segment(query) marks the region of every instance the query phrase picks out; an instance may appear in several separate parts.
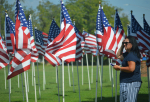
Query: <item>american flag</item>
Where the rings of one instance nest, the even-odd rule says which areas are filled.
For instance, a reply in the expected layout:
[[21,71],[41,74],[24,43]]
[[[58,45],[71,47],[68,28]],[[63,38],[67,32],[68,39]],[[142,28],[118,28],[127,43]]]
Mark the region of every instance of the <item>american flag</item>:
[[27,22],[25,17],[23,9],[19,1],[20,0],[17,0],[16,3],[15,15],[16,19],[15,30],[16,32],[15,36],[16,40],[15,55],[12,61],[12,65],[10,71],[9,71],[7,79],[9,79],[29,69],[30,69],[30,62],[31,54],[30,49],[31,51],[30,40],[30,34],[29,30],[27,26]]
[[28,25],[24,12],[20,2],[18,1],[20,0],[17,0],[15,12],[15,17],[16,23],[15,27],[16,35],[15,34],[16,38],[15,36],[16,40],[16,49],[21,49],[25,48],[26,50],[26,48],[31,49],[30,40],[30,32],[28,28]]
[[145,18],[146,17],[143,17],[144,29],[144,31],[150,35],[150,27],[147,22]]
[[[75,61],[76,55],[76,49],[77,39],[75,31],[69,15],[66,8],[65,7],[62,1],[61,6],[61,18],[62,16],[61,21],[62,19],[61,27],[61,31],[59,35],[50,43],[48,45],[46,49],[45,59],[50,57],[52,56],[46,56],[50,54],[52,55],[56,55],[54,56],[57,57],[65,62],[70,63],[68,62]],[[49,62],[49,63],[53,64],[50,62]]]
[[96,30],[97,44],[99,52],[102,52],[102,48],[103,50],[102,45],[102,40],[104,32],[104,28],[102,20],[102,8],[99,4],[98,14],[97,12],[96,26]]
[[132,36],[136,38],[137,40],[137,33],[136,35],[137,31],[139,31],[143,29],[140,25],[132,14],[131,15],[131,23],[130,28],[131,26],[130,31],[130,36]]
[[1,36],[1,33],[0,35],[0,69],[4,68],[5,67],[9,64],[9,58],[6,47],[3,40]]
[[51,24],[48,36],[48,40],[51,42],[58,36],[60,32],[60,28],[59,27],[56,23],[54,19],[53,19]]
[[30,38],[31,44],[30,42],[31,46],[31,62],[36,62],[38,59],[38,52],[35,45],[33,34],[33,30],[32,26],[31,15],[29,15],[28,24],[28,28],[30,32]]
[[114,26],[116,38],[118,47],[117,51],[118,53],[118,51],[122,45],[122,41],[125,39],[125,35],[122,24],[120,18],[118,14],[118,12],[116,9],[115,20],[115,28]]
[[131,17],[131,36],[134,36],[136,38],[138,45],[139,48],[141,52],[144,52],[146,50],[150,50],[150,42],[149,44],[150,37],[144,30],[137,21],[133,15],[131,15],[132,19]]
[[45,53],[45,50],[47,46],[47,42],[48,36],[47,34],[39,30],[37,30],[36,26],[35,28],[35,44],[39,54],[43,55],[44,57]]
[[85,38],[85,42],[84,47],[85,53],[91,54],[95,56],[96,54],[97,49],[96,36],[93,35],[86,32],[87,31],[82,31],[84,32],[81,34],[83,34]]
[[9,17],[7,13],[5,13],[5,36],[7,51],[9,53],[13,53],[15,48],[14,45],[15,47],[15,42],[14,44],[15,40],[15,36],[14,38],[15,34],[15,25],[11,19]]
[[[104,13],[102,8],[101,8],[99,4],[99,8],[97,16],[96,25],[96,30],[97,40],[99,51],[106,55],[106,56],[111,57],[116,57],[117,45],[116,37],[113,30],[106,17]],[[101,48],[102,46],[102,50]]]
[[84,42],[84,37],[83,37],[81,32],[79,31],[75,25],[74,26],[73,24],[76,35],[77,39],[76,50],[76,56],[75,54],[76,58],[75,61],[76,59],[76,61],[81,59],[82,57],[82,49],[81,44],[83,40]]

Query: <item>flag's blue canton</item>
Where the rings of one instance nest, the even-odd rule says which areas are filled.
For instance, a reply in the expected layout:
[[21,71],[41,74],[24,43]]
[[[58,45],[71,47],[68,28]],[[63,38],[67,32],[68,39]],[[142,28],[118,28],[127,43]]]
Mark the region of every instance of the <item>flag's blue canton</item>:
[[6,33],[10,33],[10,29],[8,20],[7,19],[6,17]]
[[18,13],[19,20],[21,21],[21,26],[27,27],[27,22],[23,9],[19,0],[17,0],[16,4],[15,15],[15,19],[18,19],[16,18],[17,16]]
[[[8,15],[6,13],[6,28],[7,26],[6,30],[7,32],[7,29],[11,30],[9,32],[9,33],[13,33],[15,36],[15,25]],[[9,29],[8,27],[9,27],[11,28]]]
[[60,31],[60,29],[54,20],[54,18],[51,24],[48,36],[48,39],[54,38],[53,39],[57,37],[59,35]]
[[99,30],[103,35],[104,31],[102,19],[102,9],[99,5],[98,13],[97,13],[96,26],[96,30]]
[[130,25],[128,25],[128,35],[130,35]]
[[136,33],[137,31],[142,30],[142,28],[133,15],[131,16],[132,20],[132,26],[131,24],[132,29],[132,33]]
[[123,26],[122,26],[120,18],[118,14],[118,11],[116,9],[116,13],[115,17],[116,15],[115,20],[115,30],[117,29],[117,25],[120,29],[123,29]]
[[40,31],[36,29],[35,30],[35,41],[41,44],[42,45],[44,45],[43,38],[43,36],[42,31]]
[[30,35],[32,38],[33,34],[33,30],[32,25],[31,16],[29,14],[28,24],[28,28],[30,32]]
[[61,5],[62,5],[62,11],[64,16],[66,20],[66,24],[71,24],[73,27],[73,25],[68,12],[67,9],[66,10],[64,3],[63,5],[63,1]]
[[109,27],[110,25],[107,19],[103,10],[101,11],[102,15],[103,19],[102,17],[103,25],[105,27]]
[[144,17],[144,31],[150,35],[150,27]]

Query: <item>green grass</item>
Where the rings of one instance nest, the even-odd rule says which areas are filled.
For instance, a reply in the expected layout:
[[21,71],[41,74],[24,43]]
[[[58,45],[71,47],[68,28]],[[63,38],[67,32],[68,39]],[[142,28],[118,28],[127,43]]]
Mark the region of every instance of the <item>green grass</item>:
[[[39,65],[39,71],[41,94],[41,100],[39,97],[38,75],[36,67],[36,86],[37,96],[38,102],[58,102],[58,90],[56,80],[56,69],[50,65],[45,65],[46,75],[46,83],[45,90],[43,90],[43,69],[42,65]],[[98,100],[100,102],[115,102],[115,86],[116,72],[117,71],[113,70],[114,81],[113,79],[114,84],[113,91],[113,98],[112,95],[112,83],[109,78],[109,70],[108,66],[104,66],[103,69],[103,78],[102,97],[102,101],[101,98],[101,91],[100,82],[98,78],[98,94],[97,92]],[[82,85],[82,68],[83,67],[79,66],[79,75],[80,87],[81,101],[84,102],[95,102],[96,82],[96,66],[94,66],[94,72],[93,79],[93,83],[89,84],[91,85],[91,90],[89,90],[88,77],[87,71],[87,67],[85,65],[84,68],[84,85]],[[69,85],[68,72],[68,68],[66,65],[64,69],[65,75],[65,102],[79,102],[78,80],[77,73],[77,69],[75,65],[74,68],[74,78],[75,88],[75,92],[73,92],[73,82],[72,78],[71,65],[70,66],[70,74],[71,82],[72,86],[70,88]],[[17,76],[11,79],[11,86],[12,84],[11,91],[11,102],[22,102],[23,100],[22,88],[21,79],[21,75],[19,75],[20,78],[19,83],[20,81],[20,86],[18,89],[18,78]],[[7,89],[5,89],[4,76],[4,69],[1,69],[0,72],[0,102],[8,102],[9,100],[8,81],[7,82]],[[138,97],[138,102],[148,102],[148,86],[147,77],[142,77],[142,81],[143,81]],[[29,102],[34,102],[35,100],[34,88],[32,85],[32,70],[31,68],[28,72],[29,80],[29,91],[28,95],[29,99]],[[117,82],[118,87],[117,90],[118,102],[119,102],[119,72],[117,73],[118,77]],[[60,72],[60,66],[59,68],[59,84],[60,82],[61,75]],[[91,66],[89,66],[90,72],[90,76],[91,74]],[[60,102],[62,102],[62,96],[60,96]],[[23,87],[24,89],[24,96],[25,94],[25,87]],[[8,69],[6,66],[6,70],[8,71]],[[24,97],[24,98],[26,102],[26,97]],[[61,87],[58,88],[61,90]],[[24,79],[23,81],[24,84]],[[24,74],[23,77],[24,78]]]

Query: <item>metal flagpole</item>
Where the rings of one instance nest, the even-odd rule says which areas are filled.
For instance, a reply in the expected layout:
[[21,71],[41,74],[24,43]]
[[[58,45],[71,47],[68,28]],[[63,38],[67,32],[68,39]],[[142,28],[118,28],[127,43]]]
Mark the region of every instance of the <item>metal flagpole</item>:
[[150,102],[150,93],[149,86],[150,88],[149,81],[149,67],[147,67],[147,72],[148,84],[148,89],[149,101]]
[[[99,55],[98,53],[97,56],[97,65],[96,78],[96,91],[95,98],[95,102],[97,102],[97,94],[98,82],[98,71],[99,61],[99,57],[98,59]],[[97,38],[96,37],[96,39],[97,39]],[[97,48],[98,50],[98,47]]]
[[[116,72],[116,80],[115,93],[115,102],[117,102],[117,70]],[[115,13],[114,23],[116,20],[116,15]],[[114,28],[116,28],[115,22],[114,24]],[[114,29],[114,33],[116,33],[116,29]],[[116,12],[117,14],[117,9]],[[110,65],[110,64],[109,63],[109,65]]]
[[32,62],[32,87],[34,84],[34,73],[33,70],[34,72],[33,65],[34,67],[34,62]]
[[91,75],[91,83],[93,83],[93,54],[92,56],[92,64]]
[[4,74],[5,86],[5,90],[6,88],[6,68],[5,70],[6,66],[4,69]]
[[99,59],[99,55],[98,57],[98,63],[99,71],[100,83],[100,87],[101,85],[101,77],[100,66]]
[[[113,70],[111,65],[111,72],[112,84],[112,98],[113,96]],[[111,62],[112,64],[112,60],[111,58]]]
[[80,90],[79,77],[78,65],[78,61],[76,61],[77,67],[77,73],[78,79],[78,83],[79,95],[79,102],[81,102]]
[[37,102],[37,98],[36,89],[36,84],[35,73],[35,69],[34,62],[32,63],[33,65],[32,69],[33,67],[33,74],[34,80],[34,84],[35,96],[35,102]]
[[82,56],[82,86],[84,84],[83,79],[83,53]]
[[[61,71],[59,72],[61,73],[60,78],[61,82],[60,87],[61,88],[60,91],[61,91],[60,94],[61,96],[62,94],[62,67],[60,67]],[[61,6],[60,9],[60,33],[61,31],[61,25],[62,21],[61,16]],[[60,1],[60,3],[61,3],[61,2]]]
[[29,93],[29,84],[28,73],[28,69],[27,72],[27,87]]
[[60,102],[60,98],[59,91],[59,84],[58,71],[58,66],[56,64],[56,70],[57,76],[57,80],[58,92],[58,102]]
[[38,75],[38,79],[39,91],[39,97],[41,100],[41,97],[40,86],[39,73],[38,64],[38,60],[37,62],[37,69]]
[[56,84],[58,82],[57,79],[58,79],[57,76],[57,65],[56,68]]
[[19,74],[18,76],[18,89],[19,87]]
[[70,88],[71,86],[70,75],[69,62],[68,65],[68,71],[69,83]]
[[22,87],[23,99],[24,102],[24,92],[23,85],[23,81],[22,72],[21,75]]
[[73,66],[73,62],[71,62],[72,66],[72,74],[73,86],[73,92],[75,92],[74,83],[74,75]]
[[109,70],[110,82],[111,80],[111,76],[110,65],[110,58],[108,58],[109,66]]
[[[11,90],[10,81],[12,80],[8,79],[8,83],[9,91],[9,102],[11,102],[11,97],[10,96]],[[9,74],[9,69],[10,65],[8,63],[8,72]],[[10,53],[9,55],[9,63],[10,61]]]
[[101,58],[101,101],[102,99],[102,89],[103,77],[103,59],[104,55],[102,55]]
[[26,96],[26,102],[28,102],[28,92],[27,85],[26,72],[24,72],[24,78],[25,84]]
[[44,55],[43,57],[43,90],[45,90],[45,74],[44,61]]
[[65,93],[64,90],[65,92],[64,87],[64,61],[62,59],[62,80],[63,92],[63,102],[65,102]]
[[89,86],[89,90],[91,90],[90,81],[89,69],[88,62],[88,57],[86,52],[86,56],[87,66],[88,78]]

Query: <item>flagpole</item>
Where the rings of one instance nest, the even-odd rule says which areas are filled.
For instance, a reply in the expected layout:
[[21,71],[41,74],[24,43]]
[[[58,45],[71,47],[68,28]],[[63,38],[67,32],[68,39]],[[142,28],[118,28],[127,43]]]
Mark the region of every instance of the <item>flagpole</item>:
[[27,85],[26,72],[24,72],[24,78],[25,84],[26,96],[26,102],[28,102],[28,92]]
[[91,75],[91,83],[93,83],[93,54],[92,56],[92,64]]
[[56,67],[56,84],[57,82],[57,65]]
[[18,89],[19,87],[19,74],[18,76]]
[[89,69],[88,62],[88,57],[86,52],[86,56],[87,66],[88,78],[89,86],[89,90],[91,90],[90,81]]
[[64,90],[65,92],[64,87],[64,61],[62,59],[62,80],[63,92],[63,102],[65,102],[65,93]]
[[29,85],[28,74],[28,69],[27,72],[27,87],[29,93]]
[[[116,79],[115,92],[115,102],[117,102],[117,69],[116,71]],[[115,21],[114,25],[114,29],[115,27],[116,28],[116,23],[115,25],[116,21],[115,23],[116,19],[116,15],[115,13],[114,23]],[[114,30],[115,35],[116,33],[116,29],[115,29]],[[117,14],[117,10],[116,8],[116,12]],[[113,94],[112,92],[112,96],[113,98]],[[113,86],[112,89],[113,91]],[[110,64],[109,63],[109,65],[110,65]],[[113,81],[112,80],[112,82],[113,82]]]
[[83,53],[82,56],[82,86],[84,84],[83,79]]
[[33,68],[34,62],[32,62],[32,87],[34,84],[34,74],[33,70],[35,70]]
[[101,101],[102,99],[102,89],[103,77],[103,59],[104,55],[102,55],[101,58]]
[[[11,102],[11,96],[10,98],[11,88],[10,83],[10,79],[8,79],[8,83],[9,91],[9,102]],[[10,62],[8,65],[8,72],[9,74],[9,70],[10,64],[9,66]],[[10,54],[8,55],[9,57],[9,63],[10,61]],[[5,23],[6,23],[6,22],[5,21]]]
[[109,72],[110,82],[111,80],[111,76],[110,65],[110,58],[108,58],[109,66]]
[[[78,61],[76,61],[77,69],[77,71],[78,83],[79,95],[79,102],[81,102],[80,91],[80,90],[79,78],[78,65]],[[75,20],[73,18],[74,24],[75,26]]]
[[5,86],[5,90],[6,88],[6,68],[5,70],[6,66],[4,69],[4,74]]
[[70,75],[69,62],[68,65],[68,70],[69,82],[69,86],[71,87]]
[[[10,85],[10,79],[8,80],[9,92],[9,102],[11,102],[11,101],[10,92],[11,94],[10,90],[11,86]],[[9,63],[8,65],[8,73],[9,71]]]
[[101,85],[101,74],[100,70],[102,70],[100,68],[99,57],[98,55],[98,65],[99,71],[100,83],[100,87]]
[[[60,92],[61,90],[60,95],[62,95],[62,66],[61,69],[60,67],[61,71],[60,74],[61,72],[60,78],[61,82],[60,87],[60,89],[61,87]],[[60,33],[61,31],[61,24],[62,22],[61,15],[62,17],[61,12],[61,6],[60,9]],[[60,1],[60,3],[61,3],[61,2]]]
[[[112,84],[112,98],[113,96],[113,70],[111,65],[111,72]],[[111,62],[112,64],[112,60],[111,58]]]
[[58,102],[60,102],[60,98],[59,91],[59,84],[58,71],[58,65],[56,65],[56,70],[57,76],[57,80],[58,92]]
[[79,76],[78,65],[78,61],[76,61],[77,67],[77,73],[78,79],[78,83],[79,95],[79,102],[81,102],[80,89]]
[[72,66],[72,74],[73,86],[73,92],[75,92],[74,83],[74,75],[73,66],[73,62],[71,62]]
[[36,84],[35,73],[35,69],[34,62],[32,63],[33,67],[32,66],[33,70],[33,74],[34,80],[34,84],[35,96],[35,102],[37,102],[37,98],[36,89]]
[[45,74],[44,61],[44,55],[43,57],[43,90],[45,90]]
[[149,86],[150,88],[149,81],[149,68],[147,66],[147,72],[148,84],[148,89],[149,101],[150,102],[150,93]]
[[[99,61],[99,57],[98,59],[99,55],[97,52],[97,65],[96,78],[96,91],[95,98],[95,102],[97,102],[97,94],[98,82],[98,71]],[[96,37],[96,39],[97,39],[97,38]],[[98,47],[97,48],[98,50]]]
[[38,59],[37,61],[37,69],[38,75],[38,79],[39,91],[39,97],[41,100],[41,98],[40,85],[39,74],[38,63]]
[[[97,56],[97,63],[96,76],[96,91],[95,98],[95,102],[97,102],[97,96],[98,84],[98,67],[99,69],[99,76],[100,74],[99,61],[99,54],[98,43],[97,46],[97,54],[96,52]],[[98,41],[97,36],[97,29],[95,32],[96,38],[96,43]],[[99,2],[99,6],[101,4],[100,0]],[[101,83],[101,79],[100,77],[100,81]]]
[[22,87],[23,99],[24,102],[24,92],[23,85],[23,81],[22,72],[21,75]]

